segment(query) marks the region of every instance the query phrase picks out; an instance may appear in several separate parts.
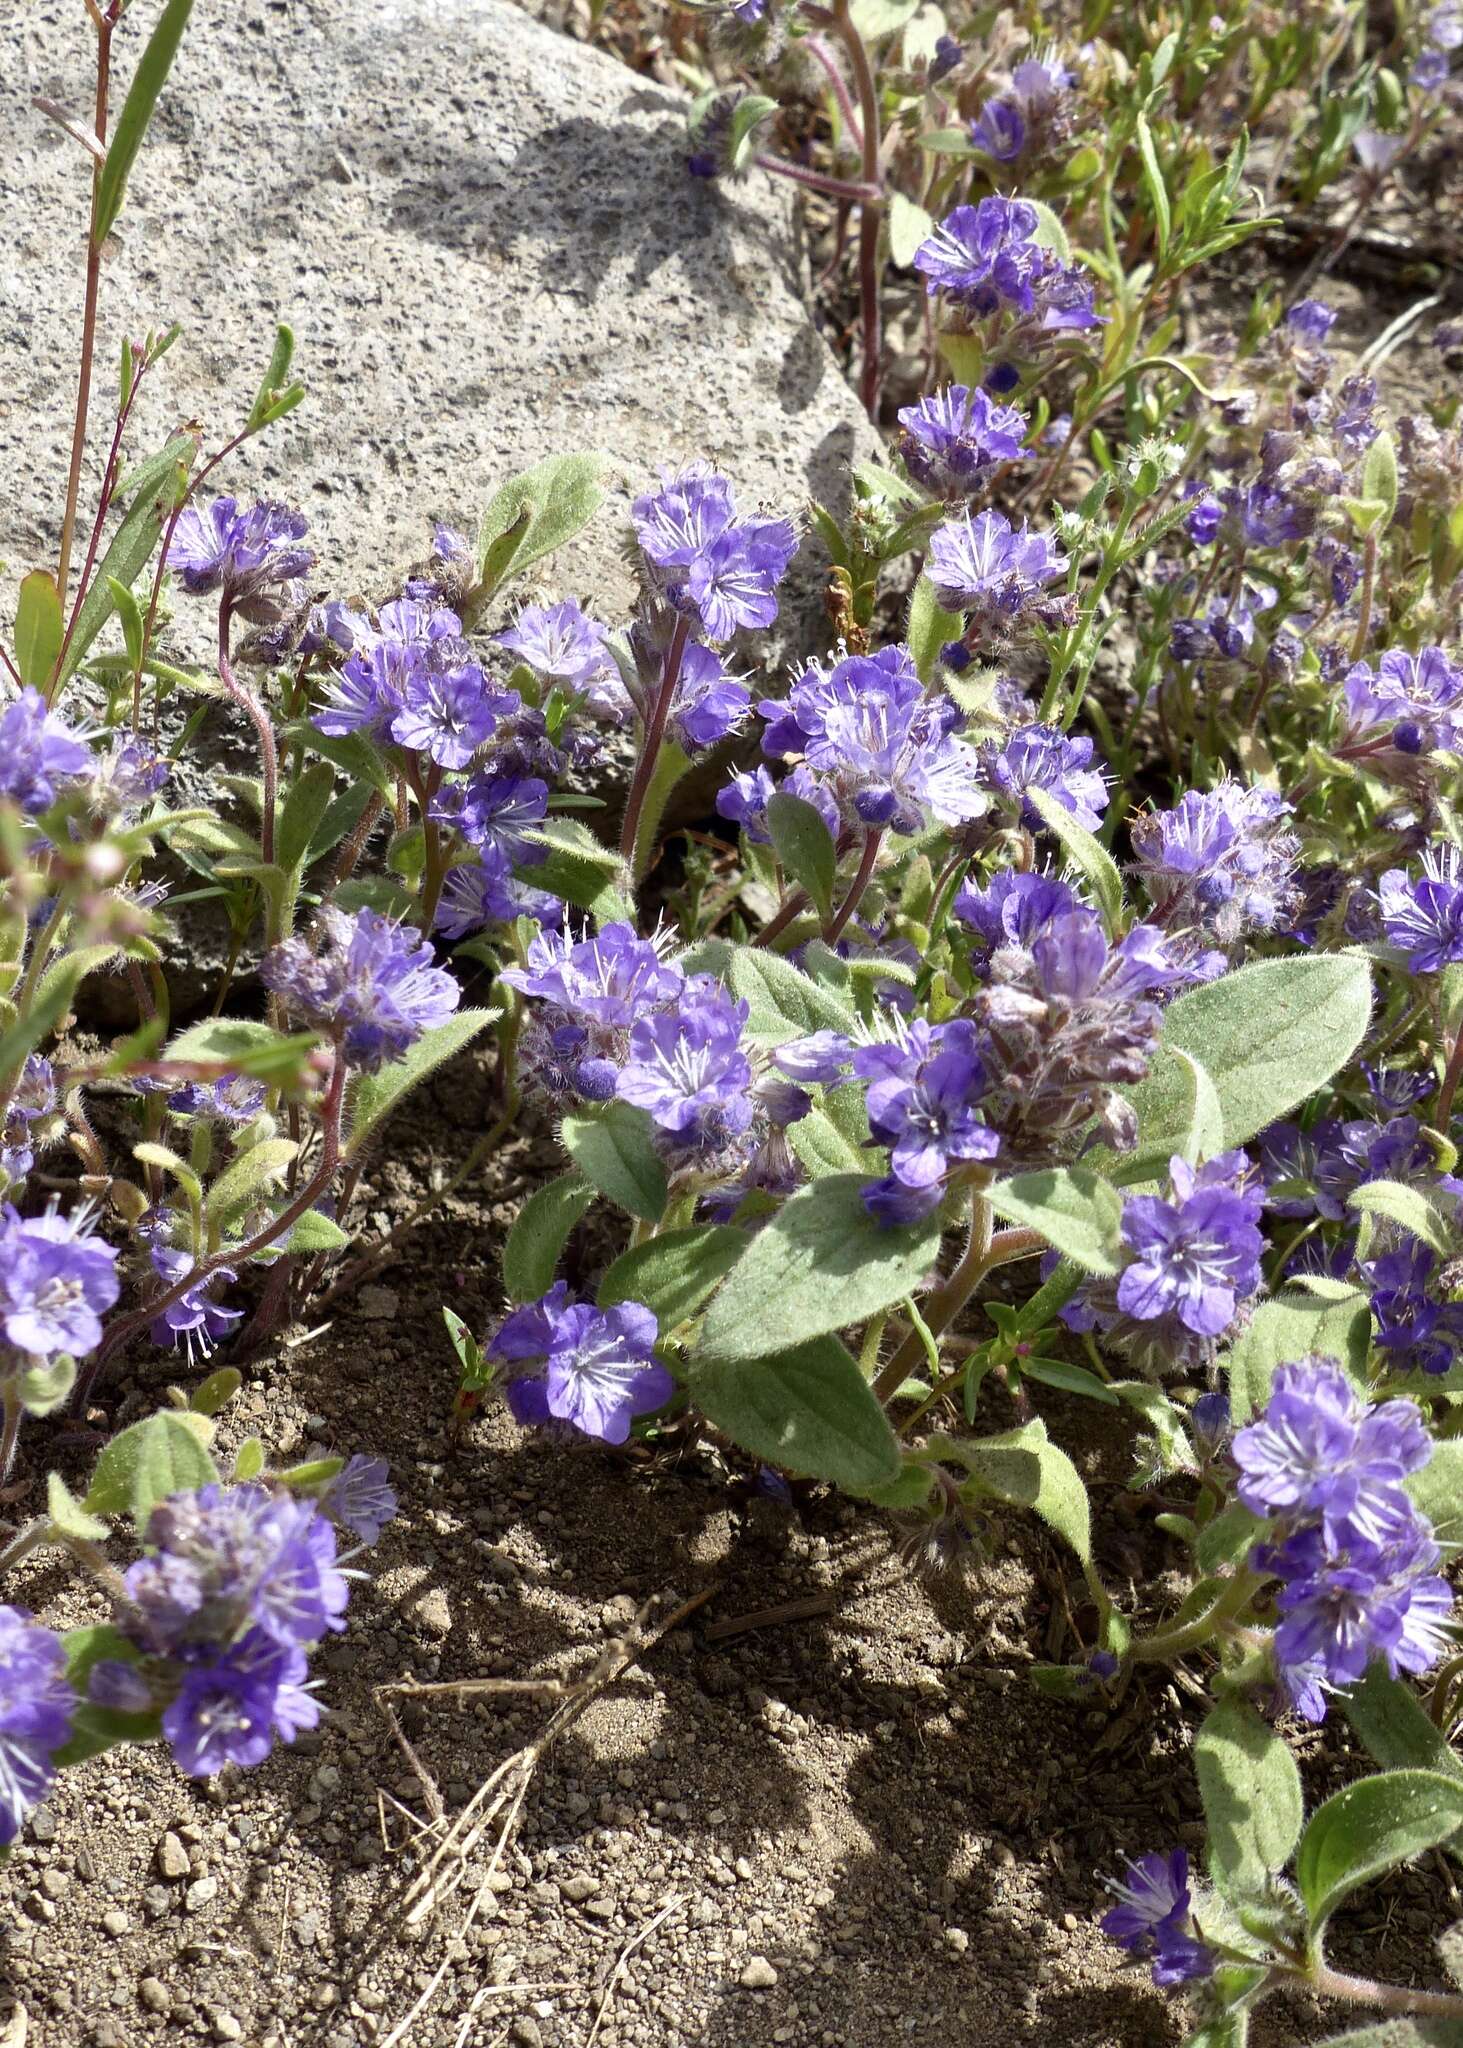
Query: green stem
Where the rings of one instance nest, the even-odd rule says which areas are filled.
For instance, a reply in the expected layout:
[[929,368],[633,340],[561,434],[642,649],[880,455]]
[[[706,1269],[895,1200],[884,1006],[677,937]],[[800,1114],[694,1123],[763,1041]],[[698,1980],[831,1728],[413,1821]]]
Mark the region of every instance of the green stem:
[[1135,1662],[1168,1662],[1201,1647],[1219,1633],[1224,1623],[1236,1617],[1263,1583],[1259,1575],[1246,1570],[1236,1574],[1208,1608],[1189,1622],[1133,1641],[1129,1653]]
[[1394,2014],[1419,2015],[1442,2017],[1463,2017],[1463,1995],[1423,1990],[1383,1983],[1336,1970],[1324,1962],[1317,1962],[1304,1978],[1320,1995]]
[[873,875],[882,838],[882,828],[873,828],[867,833],[858,868],[842,901],[834,910],[823,932],[823,940],[830,946],[835,944],[852,917]]
[[[924,1313],[927,1329],[937,1340],[971,1299],[987,1271],[1045,1249],[1045,1241],[1035,1229],[1013,1228],[993,1233],[990,1206],[981,1187],[972,1190],[972,1218],[970,1239],[960,1261],[944,1282],[931,1293]],[[881,1402],[888,1401],[926,1355],[924,1339],[918,1331],[911,1331],[874,1383],[874,1392]]]
[[636,860],[636,844],[641,817],[666,729],[690,632],[690,618],[678,616],[664,660],[659,688],[646,721],[643,743],[627,798],[621,838],[621,854],[633,874]]

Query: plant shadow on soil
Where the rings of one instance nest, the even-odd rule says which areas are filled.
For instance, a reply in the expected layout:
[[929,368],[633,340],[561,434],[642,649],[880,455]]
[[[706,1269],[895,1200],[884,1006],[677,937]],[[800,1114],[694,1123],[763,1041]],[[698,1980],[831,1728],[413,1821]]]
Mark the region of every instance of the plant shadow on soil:
[[[354,1595],[350,1628],[316,1659],[330,1713],[321,1729],[255,1772],[192,1785],[157,1751],[112,1754],[68,1775],[9,1870],[17,1912],[5,1964],[44,2042],[96,2048],[187,2036],[346,2048],[388,2036],[447,1956],[445,1981],[407,2038],[419,2048],[510,2042],[583,2048],[604,2005],[597,2046],[823,2044],[863,2048],[954,2037],[974,2048],[1025,2038],[1095,2048],[1179,2048],[1183,2015],[1097,1934],[1102,1874],[1146,1848],[1202,1839],[1187,1747],[1197,1707],[1160,1676],[1123,1707],[1057,1705],[1032,1692],[1021,1666],[1074,1645],[1064,1626],[1067,1560],[1016,1515],[993,1529],[991,1560],[971,1576],[923,1584],[897,1558],[891,1524],[817,1492],[788,1507],[762,1496],[704,1451],[617,1455],[526,1434],[492,1411],[457,1445],[445,1433],[456,1368],[440,1321],[443,1298],[480,1330],[500,1312],[496,1260],[518,1199],[551,1168],[552,1138],[525,1128],[505,1150],[489,1187],[467,1190],[404,1241],[398,1258],[318,1331],[306,1324],[253,1362],[221,1429],[221,1454],[255,1431],[281,1461],[314,1446],[386,1455],[403,1503]],[[685,1600],[711,1585],[716,1596],[596,1700],[542,1761],[499,1883],[465,1940],[458,1927],[486,1858],[422,1940],[405,1938],[399,1908],[424,1852],[422,1788],[372,1694],[388,1682],[581,1676],[650,1599]],[[553,1712],[554,1697],[511,1693],[396,1701],[401,1728],[452,1814]],[[468,1054],[420,1099],[366,1200],[372,1228],[406,1214],[435,1166],[450,1168],[489,1104],[486,1058]],[[1437,1873],[1411,1872],[1368,1898],[1353,1961],[1375,1954],[1383,1909],[1383,1968],[1437,1981],[1424,1934],[1446,1920]],[[1109,1500],[1122,1504],[1123,1446],[1093,1430],[1091,1410],[1056,1401],[1048,1418]],[[37,1559],[19,1596],[57,1620],[88,1614],[64,1570]],[[150,1409],[176,1371],[150,1360],[106,1395],[120,1421]],[[1256,2048],[1287,2048],[1324,2031],[1310,2006],[1274,2007]],[[717,1637],[725,1620],[821,1594],[827,1613]],[[1104,1512],[1113,1582],[1162,1572]],[[589,1285],[612,1247],[576,1240],[570,1277]],[[191,1868],[169,1879],[158,1861],[169,1830]],[[61,1446],[66,1476],[80,1482],[87,1458]],[[674,1901],[613,1979],[620,1954]]]

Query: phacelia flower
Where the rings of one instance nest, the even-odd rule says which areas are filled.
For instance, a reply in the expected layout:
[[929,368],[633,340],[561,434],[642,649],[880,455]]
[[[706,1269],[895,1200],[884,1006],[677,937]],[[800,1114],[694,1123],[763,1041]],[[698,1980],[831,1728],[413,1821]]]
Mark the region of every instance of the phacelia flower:
[[726,641],[741,627],[766,628],[777,616],[776,592],[797,549],[797,536],[787,521],[738,521],[729,481],[699,464],[676,474],[664,474],[660,490],[637,497],[632,506],[632,522],[650,580],[675,609],[697,619],[703,637],[714,644]]
[[1068,560],[1047,537],[1023,526],[1015,529],[1002,513],[989,509],[973,516],[968,513],[937,528],[931,537],[927,571],[937,600],[948,610],[964,613],[987,630],[1007,632],[1023,615],[1043,619],[1055,616],[1054,601],[1043,596],[1046,587],[1067,573]]
[[1014,949],[1028,954],[1036,939],[1058,918],[1083,907],[1072,888],[1054,876],[1008,868],[1000,870],[987,885],[978,888],[967,882],[961,885],[952,907],[954,916],[973,930],[977,940],[971,963],[982,973],[994,953]]
[[1343,694],[1350,727],[1359,733],[1390,727],[1394,744],[1402,752],[1413,756],[1437,750],[1463,754],[1463,670],[1450,661],[1442,649],[1434,645],[1414,654],[1402,648],[1384,652],[1375,669],[1367,662],[1354,663],[1344,679]]
[[614,673],[614,663],[606,644],[608,630],[602,622],[587,615],[575,601],[565,600],[549,606],[529,606],[520,611],[511,629],[496,636],[498,642],[544,678],[574,692],[584,692],[603,677]]
[[230,1075],[211,1082],[186,1082],[167,1096],[167,1108],[174,1116],[191,1116],[232,1126],[243,1126],[253,1121],[265,1107],[266,1091],[264,1085],[243,1075]]
[[1305,299],[1290,307],[1285,317],[1285,325],[1291,335],[1313,346],[1322,346],[1328,337],[1337,317],[1336,310],[1319,300]]
[[826,671],[815,664],[806,670],[785,700],[766,700],[757,708],[768,723],[761,742],[768,757],[800,761],[829,789],[846,821],[855,828],[886,827],[902,834],[916,834],[932,819],[953,826],[981,815],[988,803],[977,784],[975,756],[954,737],[963,718],[951,699],[926,696],[906,649],[891,645],[870,656],[846,656]]
[[319,1497],[319,1507],[333,1522],[349,1531],[363,1544],[373,1545],[398,1511],[397,1497],[389,1482],[389,1468],[385,1460],[357,1454],[350,1457]]
[[230,1763],[247,1769],[265,1760],[277,1737],[287,1743],[318,1724],[321,1709],[306,1685],[307,1660],[301,1648],[277,1643],[261,1631],[253,1632],[225,1654],[186,1666],[176,1695],[163,1712],[162,1727],[179,1767],[189,1776],[208,1778]]
[[908,1221],[936,1206],[952,1163],[990,1159],[998,1149],[998,1138],[976,1114],[986,1084],[975,1027],[965,1019],[932,1027],[917,1018],[905,1027],[897,1039],[856,1048],[851,1061],[855,1075],[867,1084],[867,1108],[872,1136],[890,1149],[890,1179],[872,1184],[864,1193],[865,1205],[880,1222]]
[[427,655],[411,665],[401,683],[400,704],[390,719],[390,737],[407,751],[423,754],[440,766],[453,770],[464,769],[501,723],[522,707],[518,693],[493,687],[476,662],[438,661]]
[[1000,162],[1010,163],[1020,156],[1026,140],[1026,125],[1021,109],[1013,100],[994,98],[984,103],[968,129],[973,146]]
[[652,942],[640,939],[629,924],[611,921],[593,938],[574,939],[569,933],[543,932],[529,944],[525,967],[505,969],[503,978],[533,1000],[524,1024],[521,1047],[524,1071],[549,1093],[602,1101],[613,1097],[634,1022],[675,1002],[685,981],[681,969],[664,961]]
[[925,276],[929,293],[943,292],[974,315],[981,316],[1005,309],[1033,322],[1039,329],[1085,328],[1099,323],[1092,305],[1092,290],[1077,269],[1067,266],[1035,239],[1040,221],[1033,206],[1022,200],[988,196],[974,205],[957,206],[916,250],[913,266]]
[[108,752],[93,761],[88,795],[91,808],[100,815],[109,818],[121,818],[139,810],[163,788],[171,771],[171,763],[135,740],[114,740]]
[[14,1842],[27,1813],[43,1799],[54,1777],[53,1755],[68,1742],[77,1701],[65,1674],[66,1659],[62,1643],[52,1631],[35,1623],[28,1610],[14,1606],[0,1606],[0,1850]]
[[557,1421],[611,1444],[626,1442],[633,1418],[660,1409],[675,1391],[672,1376],[653,1356],[658,1330],[656,1316],[642,1304],[626,1301],[603,1311],[570,1300],[566,1285],[560,1281],[540,1301],[512,1312],[488,1346],[489,1356],[519,1369],[508,1378],[505,1391],[515,1418],[526,1425]]
[[0,799],[9,799],[28,815],[35,815],[53,805],[62,788],[92,772],[93,755],[82,739],[48,708],[39,690],[27,688],[0,709]]
[[1265,1240],[1256,1224],[1260,1198],[1214,1182],[1215,1162],[1198,1173],[1176,1154],[1169,1165],[1174,1200],[1153,1196],[1134,1196],[1125,1203],[1120,1234],[1134,1256],[1118,1278],[1117,1303],[1121,1312],[1145,1322],[1175,1314],[1186,1330],[1209,1340],[1221,1335],[1234,1319],[1239,1302],[1256,1290]]
[[1239,1469],[1238,1498],[1259,1516],[1318,1520],[1333,1551],[1355,1544],[1381,1547],[1397,1540],[1415,1515],[1403,1482],[1430,1459],[1433,1444],[1415,1404],[1402,1399],[1370,1407],[1338,1364],[1316,1357],[1278,1368],[1263,1417],[1236,1433],[1231,1452]]
[[1108,1885],[1118,1902],[1101,1921],[1102,1931],[1132,1955],[1151,1960],[1154,1983],[1164,1988],[1205,1978],[1215,1970],[1215,1956],[1192,1931],[1191,1902],[1187,1856],[1183,1849],[1175,1849],[1166,1856],[1154,1851],[1131,1863],[1124,1877]]
[[229,604],[245,616],[266,622],[275,615],[269,593],[306,575],[316,562],[313,550],[301,544],[309,524],[302,514],[277,503],[262,501],[241,511],[235,497],[219,497],[207,505],[189,503],[177,520],[168,547],[167,564],[191,594],[204,595],[221,590]]
[[982,388],[953,384],[900,409],[901,436],[898,449],[912,478],[939,496],[959,497],[973,492],[998,464],[1023,459],[1027,417],[1016,407],[996,404]]
[[627,1061],[615,1084],[620,1098],[646,1110],[659,1130],[678,1148],[719,1149],[750,1127],[753,1111],[749,1093],[753,1070],[740,1042],[750,1010],[746,1001],[734,1001],[710,977],[697,977],[683,986],[674,1009],[638,1019],[631,1028]]
[[1377,892],[1385,940],[1403,954],[1407,967],[1414,973],[1434,973],[1463,959],[1463,861],[1455,847],[1445,842],[1430,846],[1423,855],[1421,875],[1414,877],[1399,868],[1383,873]]
[[1436,1376],[1451,1370],[1463,1345],[1463,1304],[1448,1300],[1440,1286],[1437,1254],[1429,1247],[1414,1240],[1403,1247],[1363,1262],[1359,1271],[1368,1285],[1376,1328],[1375,1342],[1394,1372],[1419,1371]]
[[8,1203],[0,1212],[0,1331],[9,1345],[31,1357],[47,1359],[63,1355],[79,1358],[93,1351],[102,1338],[102,1315],[116,1303],[120,1293],[116,1250],[91,1234],[95,1214],[83,1206],[64,1219],[54,1208],[39,1217],[24,1219]]
[[1414,1511],[1395,1540],[1380,1546],[1357,1544],[1338,1550],[1319,1521],[1303,1527],[1262,1559],[1283,1581],[1274,1599],[1281,1618],[1275,1632],[1274,1651],[1278,1673],[1299,1712],[1313,1722],[1325,1717],[1327,1693],[1359,1683],[1375,1658],[1392,1677],[1425,1672],[1450,1650],[1451,1588],[1436,1570],[1440,1555],[1427,1519]]
[[1300,842],[1286,824],[1291,809],[1276,792],[1226,779],[1211,792],[1188,792],[1171,811],[1142,814],[1132,822],[1131,835],[1137,867],[1151,900],[1153,919],[1167,928],[1206,931],[1222,944],[1233,945],[1249,931],[1281,929],[1301,900],[1295,879]]
[[[150,1333],[153,1344],[163,1347],[176,1345],[183,1349],[191,1365],[197,1359],[207,1359],[234,1324],[242,1319],[243,1311],[224,1307],[212,1298],[212,1289],[233,1283],[238,1277],[233,1269],[223,1266],[171,1302],[153,1322]],[[193,1269],[196,1262],[186,1251],[157,1244],[150,1252],[151,1262],[165,1289],[173,1286]]]
[[717,744],[738,728],[750,710],[751,694],[745,682],[729,673],[713,650],[691,641],[685,649],[675,687],[669,719],[670,728],[683,750],[693,756]]
[[1004,796],[1020,802],[1022,823],[1031,831],[1044,830],[1044,822],[1025,796],[1031,788],[1043,788],[1088,831],[1098,831],[1109,796],[1103,773],[1092,768],[1093,742],[1085,736],[1071,737],[1050,726],[1031,723],[980,750],[981,771],[991,787]]
[[764,766],[736,772],[716,796],[717,815],[740,826],[752,844],[769,845],[771,836],[766,821],[767,805],[772,796],[780,791],[809,801],[819,812],[835,840],[842,828],[838,805],[829,788],[802,765],[791,770],[778,784]]
[[320,912],[314,944],[300,937],[286,940],[268,952],[261,965],[261,979],[304,1019],[338,1039],[349,1064],[368,1072],[403,1056],[424,1032],[444,1022],[458,1006],[459,990],[451,975],[433,965],[432,948],[412,929],[368,908],[349,914],[329,906]]

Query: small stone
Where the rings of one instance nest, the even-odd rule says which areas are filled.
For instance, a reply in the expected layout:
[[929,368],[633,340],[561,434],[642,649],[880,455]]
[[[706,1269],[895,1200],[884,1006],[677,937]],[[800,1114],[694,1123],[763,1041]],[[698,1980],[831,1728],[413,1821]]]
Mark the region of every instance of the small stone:
[[189,1886],[185,1895],[185,1907],[188,1912],[196,1912],[214,1899],[218,1891],[218,1880],[211,1876],[203,1876]]
[[399,1296],[397,1290],[377,1285],[368,1285],[360,1287],[356,1296],[356,1304],[359,1312],[365,1319],[385,1321],[395,1319],[399,1311]]
[[754,1867],[746,1856],[738,1857],[734,1866],[735,1872],[738,1878],[745,1882],[750,1881],[754,1878]]
[[518,2017],[514,2022],[510,2032],[510,2039],[521,2048],[542,2048],[543,2040],[542,2031],[537,2021],[531,2016],[525,2014]]
[[595,1896],[600,1889],[599,1879],[587,1873],[577,1873],[557,1881],[557,1889],[562,1897],[574,1903],[581,1903]]
[[431,1587],[424,1591],[411,1605],[410,1614],[428,1634],[437,1637],[444,1637],[452,1631],[451,1611],[445,1591],[439,1587]]
[[41,1873],[39,1881],[42,1892],[52,1900],[58,1900],[64,1896],[69,1889],[71,1881],[69,1874],[54,1867],[49,1867]]
[[167,1987],[156,1977],[150,1976],[141,1980],[138,1989],[138,2000],[145,2009],[164,2016],[172,2010],[172,1999]]
[[113,1938],[118,1938],[127,1934],[130,1930],[130,1918],[126,1912],[119,1910],[111,1910],[103,1915],[102,1925],[106,1933]]
[[615,1899],[606,1897],[595,1897],[587,1901],[584,1906],[585,1913],[598,1919],[609,1921],[614,1917],[617,1910]]
[[215,2014],[213,2021],[213,2033],[215,2038],[221,2041],[238,2041],[242,2039],[244,2030],[239,2020],[230,2012],[221,2010]]
[[181,1840],[176,1832],[170,1830],[161,1838],[156,1855],[156,1863],[160,1875],[167,1880],[179,1880],[188,1876],[190,1871],[188,1855]]
[[739,1981],[744,1989],[770,1989],[778,1983],[778,1973],[765,1956],[758,1954],[749,1958],[741,1973]]
[[951,1926],[943,1929],[943,1938],[948,1948],[957,1955],[963,1955],[968,1951],[970,1938],[968,1932],[962,1928]]

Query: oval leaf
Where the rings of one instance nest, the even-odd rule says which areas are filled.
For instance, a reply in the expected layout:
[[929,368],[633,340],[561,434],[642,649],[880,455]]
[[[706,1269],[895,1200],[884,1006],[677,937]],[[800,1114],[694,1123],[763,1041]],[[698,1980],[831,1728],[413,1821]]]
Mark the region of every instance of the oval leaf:
[[1268,1878],[1283,1870],[1295,1848],[1304,1822],[1304,1803],[1299,1771],[1287,1743],[1246,1703],[1226,1700],[1212,1710],[1195,1738],[1195,1760],[1207,1826],[1210,1870],[1216,1884],[1231,1896],[1263,1891]]
[[551,1288],[565,1242],[594,1199],[595,1188],[575,1172],[558,1177],[529,1197],[517,1214],[504,1248],[502,1263],[504,1284],[509,1300],[517,1304],[537,1300]]
[[652,1223],[662,1216],[669,1193],[665,1168],[654,1148],[651,1121],[644,1111],[627,1103],[615,1101],[602,1114],[566,1116],[561,1127],[561,1140],[583,1176],[611,1201],[631,1215]]
[[697,1313],[741,1257],[751,1241],[746,1231],[727,1225],[703,1225],[665,1233],[624,1253],[611,1264],[599,1287],[597,1299],[601,1308],[629,1300],[641,1303],[655,1313],[663,1336]]
[[1463,1782],[1433,1771],[1408,1769],[1386,1772],[1354,1783],[1331,1797],[1314,1813],[1302,1836],[1296,1862],[1296,1880],[1315,1935],[1336,1908],[1354,1890],[1445,1841],[1463,1825]]
[[1122,1200],[1115,1189],[1097,1174],[1083,1168],[1054,1168],[1018,1175],[995,1184],[988,1192],[992,1206],[1003,1218],[1038,1229],[1051,1245],[1086,1270],[1111,1277],[1120,1267]]
[[823,1336],[770,1358],[699,1358],[690,1375],[690,1392],[697,1406],[714,1425],[750,1454],[784,1469],[825,1480],[857,1495],[893,1484],[901,1470],[900,1450],[886,1417],[850,1353],[835,1337]]

